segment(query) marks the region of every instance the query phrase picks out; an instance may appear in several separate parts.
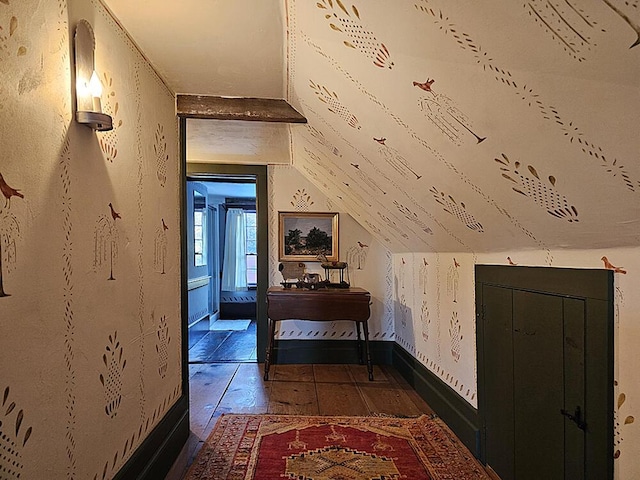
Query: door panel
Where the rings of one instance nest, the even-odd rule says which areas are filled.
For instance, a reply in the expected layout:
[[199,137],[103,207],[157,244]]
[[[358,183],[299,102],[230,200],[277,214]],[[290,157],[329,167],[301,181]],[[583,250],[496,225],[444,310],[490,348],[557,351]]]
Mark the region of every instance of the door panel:
[[484,387],[486,401],[486,424],[492,427],[486,430],[486,461],[503,480],[514,480],[514,432],[513,428],[514,416],[513,381],[512,318],[512,290],[498,287],[484,285],[482,292],[484,307],[483,317],[485,378]]
[[[586,312],[584,300],[565,298],[563,302],[564,324],[564,336],[563,340],[564,356],[565,395],[564,406],[565,411],[575,414],[576,407],[580,406],[581,416],[584,417],[586,408],[585,395],[585,322]],[[570,479],[581,480],[585,479],[585,431],[579,428],[575,422],[565,417],[564,422],[565,443],[564,447],[565,457],[565,478]]]
[[543,294],[520,291],[513,291],[514,396],[515,404],[514,427],[515,431],[515,478],[519,480],[537,479],[560,480],[564,478],[564,417],[559,414],[564,405],[563,366],[563,307],[562,298]]
[[481,458],[505,480],[613,480],[613,319],[613,274],[609,271],[595,270],[485,265],[476,267],[476,294],[478,350],[478,409],[484,430],[481,439]]

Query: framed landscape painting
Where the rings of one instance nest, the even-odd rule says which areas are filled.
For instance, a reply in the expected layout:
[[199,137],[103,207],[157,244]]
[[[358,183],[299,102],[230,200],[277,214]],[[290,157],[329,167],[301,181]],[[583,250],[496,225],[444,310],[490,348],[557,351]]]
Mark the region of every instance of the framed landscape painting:
[[328,261],[338,261],[338,213],[304,212],[279,212],[279,261],[320,261],[319,256],[325,256]]

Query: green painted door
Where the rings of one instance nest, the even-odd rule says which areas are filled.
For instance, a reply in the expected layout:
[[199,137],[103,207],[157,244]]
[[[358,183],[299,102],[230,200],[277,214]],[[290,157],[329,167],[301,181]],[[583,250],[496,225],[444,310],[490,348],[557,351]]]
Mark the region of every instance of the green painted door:
[[503,480],[565,480],[580,480],[585,478],[584,456],[585,432],[582,428],[585,409],[585,381],[584,346],[586,313],[583,300],[535,292],[484,285],[483,290],[484,369],[486,456],[487,462]]

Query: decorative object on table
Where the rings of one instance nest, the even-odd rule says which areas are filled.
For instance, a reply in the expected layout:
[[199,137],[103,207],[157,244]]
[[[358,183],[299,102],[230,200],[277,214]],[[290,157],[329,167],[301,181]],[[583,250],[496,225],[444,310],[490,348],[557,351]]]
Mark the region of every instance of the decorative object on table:
[[290,288],[294,285],[298,284],[305,274],[306,270],[306,265],[302,262],[296,262],[286,261],[280,263],[278,268],[283,278],[283,282],[280,284],[285,288]]
[[317,261],[317,255],[323,255],[330,261],[338,261],[338,213],[304,212],[279,212],[279,261]]
[[316,273],[305,273],[302,278],[297,284],[297,288],[305,288],[311,290],[316,290],[320,288],[324,288],[325,286],[324,282],[321,281],[320,274]]
[[223,414],[220,418],[186,474],[185,480],[207,479],[214,480],[244,479],[249,480],[271,480],[281,478],[312,479],[336,479],[369,480],[374,478],[423,480],[444,479],[491,480],[485,470],[469,451],[455,436],[442,420],[434,416],[424,415],[417,418],[274,415],[249,415]]
[[[323,282],[327,288],[350,288],[350,283],[348,266],[347,262],[337,261],[330,261],[323,255],[319,255],[317,259],[321,261],[321,265],[325,273],[325,279]],[[331,272],[338,269],[339,275],[339,282],[332,282]],[[347,273],[347,279],[345,282],[345,269]]]

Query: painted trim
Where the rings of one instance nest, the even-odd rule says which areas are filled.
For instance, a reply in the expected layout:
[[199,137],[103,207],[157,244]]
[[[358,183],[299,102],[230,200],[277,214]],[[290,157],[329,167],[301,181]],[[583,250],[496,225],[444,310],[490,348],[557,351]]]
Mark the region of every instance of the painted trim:
[[394,343],[392,364],[416,391],[456,435],[471,452],[474,456],[479,457],[480,439],[480,423],[477,410],[438,377],[429,370],[402,347],[396,343]]
[[[484,343],[483,310],[483,286],[487,285],[516,290],[521,290],[564,297],[583,299],[585,303],[586,336],[585,375],[589,379],[585,391],[585,402],[589,406],[587,435],[585,439],[585,472],[587,480],[610,480],[614,478],[614,367],[615,363],[614,348],[614,274],[613,270],[491,265],[475,265],[476,314],[476,340],[478,387],[479,425],[485,425],[485,397],[484,392],[485,380],[483,347]],[[481,435],[481,461],[486,461],[486,437]]]
[[176,403],[142,443],[127,462],[113,478],[119,480],[135,479],[140,480],[156,480],[165,477],[178,457],[190,434],[189,422],[188,397],[183,394]]
[[[299,364],[312,363],[335,364],[359,364],[357,345],[357,340],[276,340],[274,344],[274,356],[271,364]],[[390,365],[392,359],[393,341],[369,341],[372,364]]]
[[208,286],[212,277],[210,276],[201,276],[203,277],[199,277],[192,279],[188,280],[187,285],[188,290],[193,290],[201,287]]
[[[205,324],[205,320],[208,320],[208,324],[211,320],[210,315],[206,314],[194,321],[189,323],[188,328],[189,329],[193,329],[193,327],[201,323]],[[201,331],[201,328],[196,329]],[[207,329],[208,331],[208,326]]]

